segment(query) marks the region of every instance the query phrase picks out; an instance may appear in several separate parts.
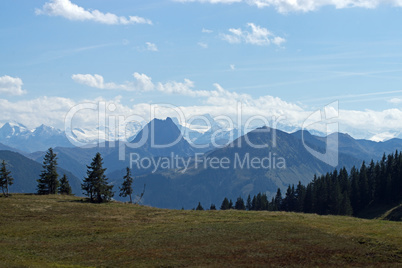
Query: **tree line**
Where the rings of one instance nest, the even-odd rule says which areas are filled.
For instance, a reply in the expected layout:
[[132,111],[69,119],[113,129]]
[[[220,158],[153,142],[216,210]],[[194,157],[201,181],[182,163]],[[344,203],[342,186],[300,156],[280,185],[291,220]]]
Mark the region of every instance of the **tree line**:
[[[108,179],[105,175],[106,168],[103,168],[103,160],[100,153],[97,153],[88,167],[87,165],[87,175],[84,179],[81,188],[84,194],[89,197],[89,201],[98,203],[110,201],[114,195],[113,186],[109,184]],[[42,195],[59,194],[72,195],[72,190],[68,179],[65,173],[59,181],[59,175],[57,171],[58,161],[57,155],[53,150],[53,148],[49,148],[46,152],[43,161],[41,174],[37,180],[37,194]],[[5,197],[9,197],[9,188],[13,183],[15,179],[11,176],[11,172],[7,169],[7,164],[4,159],[0,166],[0,187]],[[123,182],[121,187],[119,187],[121,197],[129,197],[129,203],[133,202],[132,196],[133,194],[133,178],[131,175],[131,171],[127,166],[126,174],[123,178]],[[144,190],[139,196],[138,202],[141,200],[145,192],[145,184],[144,186]]]
[[[100,153],[98,152],[87,167],[87,175],[84,179],[81,188],[84,194],[89,197],[89,201],[99,203],[110,201],[114,195],[113,186],[109,184],[108,179],[105,174],[106,168],[103,168],[103,160]],[[52,194],[72,194],[72,190],[66,175],[65,175],[58,181],[57,164],[57,157],[52,148],[49,148],[43,160],[43,170],[38,180],[37,193],[41,195]],[[131,170],[127,167],[122,186],[120,189],[120,196],[126,197],[129,196],[129,202],[132,203],[133,188],[132,187],[133,179],[131,175]]]
[[[322,215],[356,215],[366,208],[371,206],[385,204],[396,204],[402,202],[402,153],[397,151],[387,156],[384,154],[381,160],[376,162],[372,161],[367,165],[364,161],[360,167],[353,166],[349,172],[344,168],[330,172],[320,176],[315,175],[312,181],[306,187],[299,182],[296,187],[293,185],[289,185],[284,196],[283,196],[279,187],[275,196],[270,201],[265,193],[259,193],[252,197],[249,195],[245,202],[242,197],[238,197],[235,203],[225,197],[220,207],[221,210],[233,209],[244,210],[253,210],[286,211],[310,213],[316,213]],[[203,210],[203,206],[199,203],[196,209]],[[217,209],[213,203],[209,209]]]

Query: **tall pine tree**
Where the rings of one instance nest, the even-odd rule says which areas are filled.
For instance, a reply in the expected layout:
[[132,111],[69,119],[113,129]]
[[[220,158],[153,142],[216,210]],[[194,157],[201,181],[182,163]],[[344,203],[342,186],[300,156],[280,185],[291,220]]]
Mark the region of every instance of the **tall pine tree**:
[[13,184],[13,180],[14,180],[10,174],[11,174],[11,171],[8,171],[6,166],[6,162],[3,160],[1,165],[0,172],[0,187],[2,188],[3,194],[4,196],[8,197],[9,195],[9,186]]
[[131,176],[131,172],[129,167],[127,167],[126,170],[126,174],[123,178],[124,180],[122,184],[122,187],[120,187],[120,192],[119,196],[124,197],[125,197],[129,196],[130,200],[129,203],[132,203],[132,197],[133,189],[132,187],[133,179]]
[[230,205],[229,200],[225,197],[223,201],[222,202],[221,206],[220,207],[221,210],[227,210],[231,208]]
[[62,178],[60,180],[60,185],[58,191],[59,194],[71,195],[72,194],[72,190],[66,175],[64,174]]
[[49,148],[44,158],[42,168],[43,166],[43,170],[40,176],[41,177],[37,180],[38,184],[37,189],[38,194],[56,194],[58,189],[59,184],[58,177],[59,176],[57,172],[57,155],[54,153],[52,148]]
[[244,202],[244,200],[240,197],[238,197],[234,208],[237,210],[245,210],[246,208]]
[[87,176],[84,180],[81,186],[85,192],[84,194],[90,197],[90,202],[98,202],[98,203],[110,201],[114,194],[112,191],[114,185],[109,185],[107,177],[104,175],[106,168],[103,168],[103,160],[99,151],[93,159],[91,164],[87,168]]

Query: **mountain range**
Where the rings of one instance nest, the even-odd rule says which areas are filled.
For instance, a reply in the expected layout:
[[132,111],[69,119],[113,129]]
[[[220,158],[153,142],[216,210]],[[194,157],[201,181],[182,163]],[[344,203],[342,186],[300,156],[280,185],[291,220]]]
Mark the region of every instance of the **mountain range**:
[[[208,144],[203,149],[193,145],[201,138],[214,135],[214,130],[226,134],[233,130],[216,125],[196,134],[192,128],[181,126],[176,119],[167,118],[166,120],[155,119],[148,123],[128,142],[106,141],[83,148],[70,146],[55,146],[54,151],[57,155],[60,173],[68,173],[74,185],[73,189],[76,194],[81,194],[79,184],[86,175],[87,167],[97,152],[101,152],[109,181],[116,186],[116,192],[121,184],[127,166],[134,163],[132,172],[135,177],[135,192],[141,191],[146,183],[146,193],[143,200],[144,204],[167,208],[190,208],[199,201],[206,205],[220,202],[224,196],[234,199],[240,195],[245,197],[249,194],[253,195],[262,191],[272,196],[278,187],[284,189],[291,184],[296,184],[300,181],[305,184],[311,181],[315,174],[322,174],[344,166],[348,168],[354,165],[360,166],[363,161],[378,160],[384,155],[402,149],[402,140],[396,139],[380,142],[353,139],[349,134],[336,133],[326,137],[314,135],[307,131],[297,131],[289,133],[267,127],[259,128],[240,136],[241,130],[236,130],[239,136],[237,139],[228,139],[216,148]],[[0,158],[9,161],[12,165],[12,171],[20,182],[15,185],[14,191],[27,192],[35,192],[36,180],[32,179],[32,174],[39,175],[45,149],[27,154],[27,145],[32,150],[38,146],[45,148],[51,147],[59,137],[61,142],[63,134],[55,129],[42,126],[32,131],[19,124],[5,124],[0,130],[0,141],[9,143],[0,144]],[[326,153],[326,140],[331,139],[332,135],[337,135],[339,147],[338,165],[334,167],[314,157],[306,148],[307,146],[320,153]],[[204,164],[212,159],[225,160],[230,164],[216,168],[212,162]],[[137,164],[140,159],[148,160],[149,165],[139,168]],[[193,132],[192,140],[186,139],[186,131]],[[12,146],[16,141],[20,142],[19,149]],[[160,165],[165,161],[170,161],[169,165]],[[263,165],[257,169],[252,165]],[[202,124],[197,125],[202,129]],[[118,194],[114,196],[119,199]]]
[[[104,143],[116,141],[129,142],[134,140],[138,134],[147,124],[146,122],[129,122],[124,126],[118,127],[98,127],[93,129],[89,128],[75,128],[64,131],[50,126],[42,125],[34,129],[30,129],[22,124],[15,122],[5,122],[0,129],[0,143],[20,152],[29,153],[46,150],[50,147],[74,147],[83,145],[86,147],[92,147],[100,143]],[[209,115],[203,115],[208,122],[199,121],[195,120],[191,126],[182,126],[176,118],[171,119],[179,129],[183,136],[189,143],[209,146],[211,138],[211,133],[215,132],[219,129],[218,135],[214,138],[218,144],[226,144],[239,136],[241,132],[231,129],[224,128]],[[235,134],[231,138],[231,132]]]
[[[11,171],[11,175],[14,179],[14,183],[10,187],[10,192],[15,193],[35,193],[37,190],[37,180],[43,169],[41,163],[30,159],[18,153],[10,151],[4,150],[0,150],[0,161],[5,160],[8,170]],[[81,194],[81,181],[69,171],[62,168],[58,166],[57,171],[60,177],[64,174],[66,175],[69,181],[71,187],[74,194],[79,195]]]

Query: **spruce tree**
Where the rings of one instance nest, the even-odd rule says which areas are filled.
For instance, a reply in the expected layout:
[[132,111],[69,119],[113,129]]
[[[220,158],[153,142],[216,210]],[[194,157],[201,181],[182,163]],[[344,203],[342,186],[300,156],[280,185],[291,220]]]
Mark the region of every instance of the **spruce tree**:
[[294,198],[292,191],[292,189],[289,184],[286,192],[285,197],[283,200],[283,205],[282,203],[283,210],[288,211],[293,211],[292,203],[292,199]]
[[47,194],[56,194],[58,189],[59,184],[58,177],[59,176],[57,172],[57,155],[54,153],[52,148],[49,148],[44,158],[42,168],[43,166],[43,170],[41,174],[40,173],[40,177],[37,181],[38,183],[37,190],[38,194],[46,195]]
[[296,202],[295,209],[296,212],[302,212],[304,209],[303,204],[304,206],[304,202],[306,195],[306,187],[303,185],[302,185],[300,181],[299,182],[296,188],[295,193]]
[[223,201],[222,202],[220,209],[222,210],[226,210],[230,209],[229,200],[225,197]]
[[229,204],[229,209],[233,209],[234,208],[233,204],[232,199],[230,199]]
[[346,215],[350,216],[353,215],[353,209],[351,205],[348,193],[345,191],[343,194],[341,203],[340,208],[339,214],[342,215]]
[[8,197],[9,195],[9,185],[12,185],[14,180],[11,175],[10,177],[11,171],[8,171],[6,166],[6,162],[3,160],[1,165],[0,172],[0,187],[2,188],[3,194],[4,196]]
[[250,194],[249,193],[246,203],[246,208],[247,210],[251,210],[252,207]]
[[237,210],[245,210],[246,208],[244,202],[244,200],[240,197],[238,197],[234,208]]
[[215,204],[211,204],[210,209],[211,210],[216,210],[216,208]]
[[250,210],[254,210],[254,211],[258,209],[257,198],[254,194],[251,204],[251,206]]
[[204,210],[204,209],[199,201],[197,208],[196,206],[196,210]]
[[130,200],[129,203],[132,203],[132,196],[133,190],[132,186],[133,182],[133,178],[131,176],[131,172],[129,167],[127,167],[126,170],[126,174],[123,178],[124,180],[122,184],[122,187],[120,187],[120,192],[119,196],[124,197],[125,197],[129,196]]
[[106,168],[103,168],[103,160],[99,151],[93,159],[91,164],[87,168],[87,176],[84,180],[81,186],[85,192],[84,194],[90,197],[90,202],[98,202],[98,203],[110,201],[114,194],[112,191],[114,185],[109,185],[107,177],[104,175]]
[[280,188],[278,188],[277,193],[275,197],[275,206],[278,211],[282,210],[282,196]]
[[59,194],[71,195],[72,194],[72,190],[66,175],[64,174],[62,178],[60,180],[60,185],[58,191]]

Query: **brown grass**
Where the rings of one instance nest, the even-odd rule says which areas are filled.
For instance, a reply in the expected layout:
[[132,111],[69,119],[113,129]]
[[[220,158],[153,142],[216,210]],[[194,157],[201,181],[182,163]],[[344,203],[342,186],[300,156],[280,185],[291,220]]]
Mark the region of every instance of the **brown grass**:
[[86,203],[75,197],[61,196],[44,196],[14,195],[9,198],[0,198],[0,267],[109,267],[158,266],[164,267],[191,266],[213,266],[217,267],[250,266],[370,266],[400,266],[402,262],[402,223],[360,219],[348,217],[322,216],[305,214],[274,212],[214,211],[193,211],[165,210],[119,203],[97,204]]

